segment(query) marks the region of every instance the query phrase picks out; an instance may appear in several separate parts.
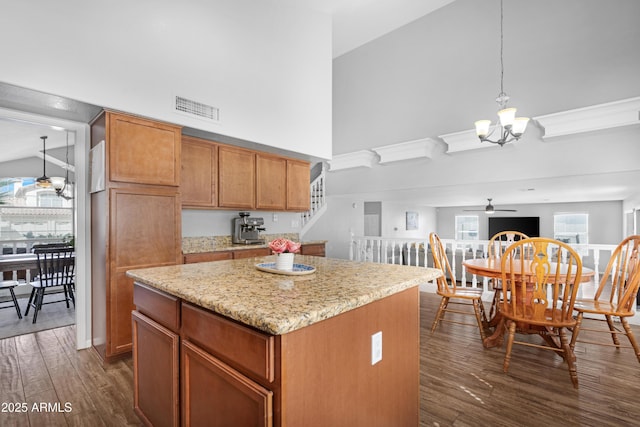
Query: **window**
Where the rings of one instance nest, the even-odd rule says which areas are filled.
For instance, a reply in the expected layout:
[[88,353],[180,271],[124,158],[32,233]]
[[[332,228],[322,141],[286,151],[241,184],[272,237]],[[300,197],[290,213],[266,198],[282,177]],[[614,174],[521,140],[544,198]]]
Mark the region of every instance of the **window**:
[[554,238],[566,243],[576,245],[584,245],[588,244],[588,214],[575,214],[568,213],[564,214],[554,214]]
[[0,253],[7,253],[24,252],[34,243],[43,243],[51,241],[60,241],[70,238],[73,233],[73,201],[64,199],[57,196],[53,188],[42,189],[37,187],[33,178],[6,178],[0,178]]
[[476,214],[472,216],[455,216],[455,240],[478,240],[479,218]]

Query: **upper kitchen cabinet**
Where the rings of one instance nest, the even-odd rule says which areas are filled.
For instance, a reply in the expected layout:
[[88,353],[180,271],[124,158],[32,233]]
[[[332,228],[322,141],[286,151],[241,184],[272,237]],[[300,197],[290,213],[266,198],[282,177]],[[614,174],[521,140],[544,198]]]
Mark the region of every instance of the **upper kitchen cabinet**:
[[218,172],[217,145],[209,141],[183,135],[182,143],[181,194],[183,207],[195,208],[207,208],[216,207],[218,203],[218,197],[217,184]]
[[286,209],[294,211],[306,211],[310,209],[310,166],[309,162],[289,159],[287,159],[287,185],[286,192],[287,196]]
[[286,198],[287,176],[287,160],[281,157],[264,154],[258,154],[256,157],[256,209],[275,210],[285,210],[287,202]]
[[109,142],[109,181],[137,184],[148,184],[170,186],[178,186],[180,182],[181,127],[118,113],[108,112],[107,117],[107,138]]
[[181,195],[183,208],[206,209],[237,209],[279,211],[308,211],[310,204],[310,162],[229,145],[213,141],[188,136],[184,136],[182,143],[182,154]]
[[219,207],[224,208],[254,209],[255,205],[255,198],[256,156],[254,151],[226,145],[219,145],[218,152]]

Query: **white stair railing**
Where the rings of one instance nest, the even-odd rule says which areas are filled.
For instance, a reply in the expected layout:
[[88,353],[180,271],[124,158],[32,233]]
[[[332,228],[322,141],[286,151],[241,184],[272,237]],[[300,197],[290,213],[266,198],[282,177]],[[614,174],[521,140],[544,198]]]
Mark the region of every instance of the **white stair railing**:
[[[414,239],[386,238],[374,236],[352,236],[349,251],[350,260],[390,264],[395,264],[434,268],[432,257],[429,251],[429,239]],[[483,300],[491,300],[493,291],[489,291],[487,278],[469,274],[462,264],[466,259],[487,258],[488,240],[473,240],[457,241],[453,239],[441,239],[449,258],[453,273],[458,281],[469,284],[475,288],[483,289]],[[580,287],[581,298],[593,298],[600,280],[601,275],[617,245],[603,244],[573,245],[581,257],[584,266],[594,270],[594,277],[591,281],[583,283]],[[640,324],[640,313],[636,311],[636,315],[629,319],[629,323]],[[428,291],[436,291],[433,286],[421,289]]]
[[306,226],[310,225],[315,218],[324,211],[326,204],[326,174],[323,162],[321,173],[310,183],[310,208],[308,211],[301,213],[301,225],[303,231]]

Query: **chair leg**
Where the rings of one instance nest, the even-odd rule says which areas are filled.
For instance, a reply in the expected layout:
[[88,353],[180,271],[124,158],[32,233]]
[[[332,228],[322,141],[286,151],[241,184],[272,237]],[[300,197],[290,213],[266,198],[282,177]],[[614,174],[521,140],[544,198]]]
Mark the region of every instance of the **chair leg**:
[[508,327],[509,335],[507,340],[507,344],[503,366],[503,370],[505,373],[508,372],[511,356],[512,349],[515,336],[516,326],[516,322],[511,321],[507,321],[507,325],[504,327]]
[[73,285],[67,285],[68,290],[70,298],[73,304],[73,305],[75,309],[75,297],[74,292]]
[[605,315],[605,317],[608,327],[610,331],[612,340],[615,346],[619,349],[620,347],[620,342],[617,335],[615,326],[614,326],[612,317],[609,315]]
[[35,298],[35,302],[33,319],[32,323],[35,324],[37,319],[38,312],[39,312],[42,306],[44,294],[44,288],[38,288],[37,291]]
[[620,320],[623,327],[639,362],[640,362],[640,348],[630,327],[627,322],[626,318],[622,317],[621,316]]
[[477,321],[480,334],[483,343],[486,337],[485,332],[486,319],[484,312],[484,308],[481,300],[472,300],[475,316]]
[[66,306],[68,308],[70,308],[69,301],[70,299],[68,293],[67,285],[63,285],[63,289]]
[[433,333],[437,327],[440,320],[444,317],[444,313],[448,305],[449,299],[448,297],[442,297],[442,299],[432,325],[431,332]]
[[582,321],[583,321],[583,313],[578,311],[578,315],[576,317],[577,322],[576,323],[575,327],[573,328],[571,340],[569,344],[572,350],[572,352],[575,348],[575,344],[576,344],[580,329]]
[[10,293],[16,310],[18,315],[19,319],[22,319],[22,316],[20,308],[16,297],[14,292],[13,288],[9,288]]
[[25,316],[28,315],[29,310],[32,304],[33,299],[36,292],[36,288],[33,288],[31,293],[30,296],[25,313]]
[[559,328],[558,333],[560,337],[561,345],[564,354],[564,358],[568,365],[570,375],[574,388],[578,390],[578,380],[576,364],[576,357],[570,345],[564,328]]

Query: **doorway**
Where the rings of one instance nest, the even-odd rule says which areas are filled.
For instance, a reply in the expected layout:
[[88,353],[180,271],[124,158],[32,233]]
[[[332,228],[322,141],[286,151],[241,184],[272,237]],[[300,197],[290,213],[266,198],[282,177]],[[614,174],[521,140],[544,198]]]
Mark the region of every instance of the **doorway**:
[[[47,159],[42,156],[42,142],[39,134],[57,132],[68,133],[71,143],[74,147],[72,155],[68,163],[73,164],[75,169],[71,229],[76,251],[75,281],[76,285],[75,300],[76,348],[88,348],[91,344],[90,324],[91,312],[90,285],[90,208],[87,191],[89,128],[88,124],[13,110],[0,109],[0,175],[30,175],[39,176],[40,167],[35,173],[27,164],[34,162],[25,160],[30,156],[40,156],[39,164],[47,166]],[[21,132],[27,132],[29,142],[38,134],[35,138],[36,147],[23,140],[20,144]],[[31,323],[32,308],[27,319],[24,315],[20,322]],[[12,310],[2,310],[3,314],[18,315]],[[44,315],[39,315],[37,323],[44,322]],[[62,302],[50,306],[66,306]],[[33,154],[25,153],[25,150],[32,150]],[[16,173],[14,167],[24,173]],[[21,308],[24,314],[25,307],[22,303]]]

